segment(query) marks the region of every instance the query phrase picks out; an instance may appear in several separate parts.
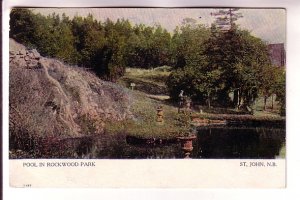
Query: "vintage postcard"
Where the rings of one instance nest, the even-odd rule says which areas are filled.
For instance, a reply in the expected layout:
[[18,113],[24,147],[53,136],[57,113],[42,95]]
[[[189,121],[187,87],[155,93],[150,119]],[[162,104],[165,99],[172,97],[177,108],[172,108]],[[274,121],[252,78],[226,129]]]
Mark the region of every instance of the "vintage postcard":
[[167,7],[161,8],[134,7],[86,8],[49,8],[13,7],[9,14],[9,177],[10,187],[78,187],[135,188],[284,188],[286,184],[286,17],[286,10],[282,8],[240,8],[236,7],[212,8]]

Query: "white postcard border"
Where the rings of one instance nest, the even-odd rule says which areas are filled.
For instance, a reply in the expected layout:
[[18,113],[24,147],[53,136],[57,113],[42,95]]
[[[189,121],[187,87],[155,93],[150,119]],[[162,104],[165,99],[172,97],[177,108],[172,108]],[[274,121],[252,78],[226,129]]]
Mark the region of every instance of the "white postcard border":
[[[299,60],[298,56],[299,48],[299,41],[298,37],[300,32],[298,24],[299,18],[299,4],[296,0],[286,1],[270,1],[266,0],[260,1],[243,1],[243,3],[233,0],[220,3],[216,1],[205,1],[200,3],[197,1],[186,1],[183,3],[178,0],[176,1],[146,1],[142,3],[138,1],[130,1],[125,5],[119,1],[104,1],[100,3],[100,6],[158,6],[162,7],[173,6],[223,6],[264,7],[280,7],[287,8],[288,23],[287,34],[287,67],[288,65],[287,94],[288,97],[287,102],[287,154],[287,188],[283,190],[270,190],[266,191],[256,190],[239,190],[236,197],[243,197],[243,199],[250,199],[256,195],[260,195],[261,198],[266,198],[281,199],[286,196],[290,200],[289,195],[299,194],[298,185],[300,162],[298,154],[299,150],[299,146],[297,142],[299,138],[299,123],[296,116],[299,116],[299,106],[295,106],[300,102],[299,93]],[[7,135],[8,131],[8,68],[3,67],[3,137],[4,141],[3,148],[3,154],[4,162],[3,166],[4,172],[4,199],[20,199],[23,195],[27,195],[25,199],[29,199],[29,194],[34,192],[35,195],[30,196],[30,199],[39,199],[44,193],[48,195],[43,199],[53,199],[53,197],[58,197],[55,199],[62,199],[64,191],[55,189],[39,189],[38,191],[33,189],[23,190],[9,187],[9,176],[8,143]],[[20,1],[12,3],[5,2],[3,6],[4,11],[3,22],[4,31],[3,34],[3,43],[4,45],[3,58],[8,57],[7,44],[8,33],[7,30],[7,11],[9,6],[31,6],[35,5],[46,6],[75,6],[80,7],[84,5],[79,1],[73,1],[71,4],[68,0],[61,4],[61,1],[41,2],[42,1]],[[205,191],[201,190],[193,193],[196,194],[203,192],[206,199],[233,199],[231,195],[232,191],[214,190]],[[66,191],[65,197],[72,197],[78,199],[84,195],[89,199],[93,198],[97,191],[93,190],[92,193],[81,191],[74,189]],[[85,1],[84,6],[99,6],[99,3],[94,1]],[[120,197],[116,194],[112,194],[110,190],[106,191],[103,195],[107,197],[110,195],[115,198]],[[131,193],[129,191],[121,190],[119,195]],[[176,199],[182,197],[182,195],[175,196],[165,192]],[[3,66],[8,66],[8,61],[4,59]],[[135,195],[130,199],[137,199],[140,197]],[[134,192],[139,195],[140,191]],[[178,194],[177,192],[173,191],[174,194]],[[183,191],[183,196],[186,194]],[[157,193],[161,193],[159,190]]]

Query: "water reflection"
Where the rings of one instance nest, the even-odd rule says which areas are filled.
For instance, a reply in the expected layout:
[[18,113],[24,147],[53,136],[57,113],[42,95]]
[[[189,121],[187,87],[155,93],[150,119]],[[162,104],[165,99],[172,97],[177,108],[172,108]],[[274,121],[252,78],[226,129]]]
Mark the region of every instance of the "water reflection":
[[275,129],[253,128],[203,128],[199,130],[198,135],[197,141],[195,144],[197,150],[193,152],[193,156],[197,158],[245,158],[243,159],[250,158],[271,159],[279,156],[282,146],[284,149],[285,139],[285,131],[282,129]]
[[[169,140],[152,139],[148,140],[134,140],[134,138],[129,139],[123,132],[115,135],[105,134],[80,138],[65,139],[51,145],[51,151],[46,148],[38,149],[39,154],[36,158],[65,158],[120,159],[163,159],[184,158],[184,153],[181,149],[180,143],[176,138]],[[197,138],[193,142],[193,150],[190,156],[191,158],[214,159],[236,159],[243,158],[262,159],[266,158],[271,159],[281,157],[285,157],[285,129],[279,129],[251,128],[215,127],[206,127],[198,130]]]

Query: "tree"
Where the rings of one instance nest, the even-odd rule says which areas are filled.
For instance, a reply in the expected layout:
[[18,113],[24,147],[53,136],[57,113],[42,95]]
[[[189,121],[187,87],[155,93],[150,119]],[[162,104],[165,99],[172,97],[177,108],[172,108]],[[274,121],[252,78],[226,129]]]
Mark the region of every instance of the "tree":
[[253,36],[247,31],[236,29],[232,29],[227,32],[221,33],[217,43],[219,47],[221,60],[219,61],[219,65],[222,66],[223,71],[222,78],[226,87],[227,93],[233,92],[234,96],[233,101],[233,105],[238,109],[242,108],[251,107],[257,97],[262,87],[263,83],[262,74],[266,74],[264,72],[271,63],[268,54],[267,45],[260,39]]
[[34,14],[28,9],[18,8],[12,9],[11,15],[10,28],[10,37],[11,37],[31,48],[37,48],[42,55],[45,56],[55,57],[72,64],[77,63],[73,60],[77,55],[76,49],[74,47],[74,36],[71,29],[70,21],[66,15],[62,15],[62,19],[54,13],[46,17],[39,14]]
[[168,87],[170,96],[173,100],[178,101],[179,99],[179,95],[181,90],[183,90],[185,95],[192,97],[194,99],[198,99],[202,100],[203,98],[203,93],[198,93],[199,89],[201,90],[202,89],[198,86],[197,88],[197,83],[195,82],[198,78],[199,77],[197,71],[194,67],[186,66],[185,67],[176,69],[177,70],[172,71],[172,72],[168,78],[166,83]]
[[[267,100],[275,91],[277,89],[274,89],[274,84],[276,84],[277,75],[278,75],[277,69],[278,68],[271,65],[266,65],[263,69],[261,73],[261,95],[263,96],[264,100],[264,104],[263,109],[266,110],[266,106]],[[272,101],[272,109],[273,107],[273,99]]]
[[167,65],[169,64],[170,50],[171,37],[170,33],[169,33],[159,25],[157,25],[155,31],[154,29],[153,35],[151,41],[150,48],[152,52],[153,61],[153,67],[158,67],[163,65]]
[[[171,75],[168,84],[170,91],[171,97],[176,98],[176,94],[182,89],[185,89],[189,95],[202,99],[202,103],[206,102],[209,108],[212,102],[223,106],[233,106],[237,108],[250,109],[259,93],[266,88],[266,78],[270,78],[267,70],[271,63],[268,54],[267,45],[260,39],[253,36],[247,31],[241,30],[233,22],[239,18],[233,14],[234,10],[229,9],[228,13],[222,10],[221,14],[232,16],[226,18],[226,16],[219,19],[216,24],[212,24],[209,37],[206,37],[203,43],[193,28],[195,25],[186,25],[181,28],[181,33],[178,28],[174,35],[173,39],[177,45],[175,49],[179,54],[177,61],[177,69]],[[220,19],[224,19],[229,28],[226,30],[220,28]],[[200,41],[197,43],[188,42],[191,37],[195,41]],[[233,93],[233,101],[229,97],[229,93]],[[193,80],[188,82],[187,78]],[[181,81],[185,85],[180,85]]]
[[54,14],[44,17],[40,14],[36,15],[36,21],[37,25],[34,32],[35,40],[35,44],[39,50],[40,53],[45,56],[55,57],[64,61],[71,64],[76,64],[76,60],[73,59],[78,55],[74,43],[74,36],[72,32],[71,27],[70,21],[66,15],[63,15],[61,20],[60,16]]
[[40,14],[34,14],[28,9],[21,9],[17,8],[12,10],[10,23],[11,27],[10,36],[29,47],[36,48],[44,56],[54,57],[71,64],[77,65],[91,69],[96,72],[98,76],[104,79],[114,81],[124,74],[126,66],[150,68],[170,64],[170,55],[171,35],[158,24],[154,27],[146,26],[142,24],[132,27],[129,20],[119,19],[115,22],[109,19],[102,23],[94,19],[92,15],[85,17],[75,16],[72,20],[64,14],[60,16],[54,13],[46,17]]
[[[267,45],[260,39],[253,36],[247,31],[239,29],[235,22],[243,16],[239,13],[237,8],[231,8],[227,9],[223,9],[211,14],[217,18],[211,29],[213,33],[212,35],[213,39],[212,44],[206,53],[208,54],[213,65],[218,65],[222,70],[222,77],[225,86],[220,99],[224,99],[224,96],[228,96],[229,92],[233,92],[233,106],[239,109],[242,107],[251,107],[255,100],[262,91],[262,89],[267,96],[268,85],[266,77],[272,76],[267,71],[269,66],[271,65],[268,53]],[[229,104],[231,102],[224,102],[225,104]]]
[[181,68],[187,65],[192,66],[202,65],[203,62],[206,62],[205,57],[203,53],[204,49],[204,42],[209,38],[210,34],[209,30],[205,26],[200,24],[196,24],[194,20],[189,19],[185,19],[182,26],[175,29],[174,34],[172,38],[172,45],[171,47],[173,56],[172,60],[174,61],[175,68]]
[[211,13],[211,15],[216,17],[215,23],[217,26],[219,30],[226,32],[229,30],[233,29],[236,25],[235,23],[238,19],[243,17],[241,13],[238,12],[239,9],[237,8],[230,8],[226,9],[221,9],[213,13]]
[[34,41],[36,41],[35,34],[36,27],[37,25],[35,16],[30,10],[21,8],[13,8],[10,14],[10,31],[9,33],[10,37],[16,39],[16,41],[31,47],[35,45]]
[[219,82],[221,71],[217,68],[209,63],[208,56],[205,52],[209,42],[208,43],[210,33],[208,29],[202,25],[197,25],[195,20],[189,19],[185,19],[181,28],[177,28],[172,39],[173,43],[172,50],[176,60],[175,69],[171,74],[167,82],[170,93],[170,95],[173,99],[177,99],[180,90],[184,90],[186,94],[193,98],[196,102],[207,104],[210,108],[213,99],[220,86]]
[[280,114],[284,116],[286,113],[286,73],[284,68],[274,67],[275,74],[274,78],[275,76],[274,82],[275,82],[272,87],[272,89],[271,89],[274,94],[276,94],[276,100],[279,101],[280,107]]

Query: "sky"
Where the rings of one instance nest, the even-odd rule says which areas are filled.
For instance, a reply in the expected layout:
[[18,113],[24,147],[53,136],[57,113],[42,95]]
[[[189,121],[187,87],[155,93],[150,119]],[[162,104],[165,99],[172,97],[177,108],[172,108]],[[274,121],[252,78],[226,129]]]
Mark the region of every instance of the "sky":
[[[48,15],[54,12],[58,14],[64,13],[68,16],[72,18],[76,15],[86,17],[90,12],[97,20],[104,21],[108,18],[114,21],[121,18],[128,19],[133,24],[139,24],[141,23],[152,26],[159,24],[170,32],[172,32],[176,27],[181,25],[184,18],[192,18],[198,21],[196,22],[203,25],[210,26],[214,19],[214,17],[210,14],[217,11],[217,9],[200,8],[36,8],[32,10],[36,13],[40,13],[44,15]],[[236,22],[241,28],[249,30],[253,35],[262,39],[268,43],[286,43],[286,13],[284,9],[240,9],[239,12],[244,16],[236,21]]]

